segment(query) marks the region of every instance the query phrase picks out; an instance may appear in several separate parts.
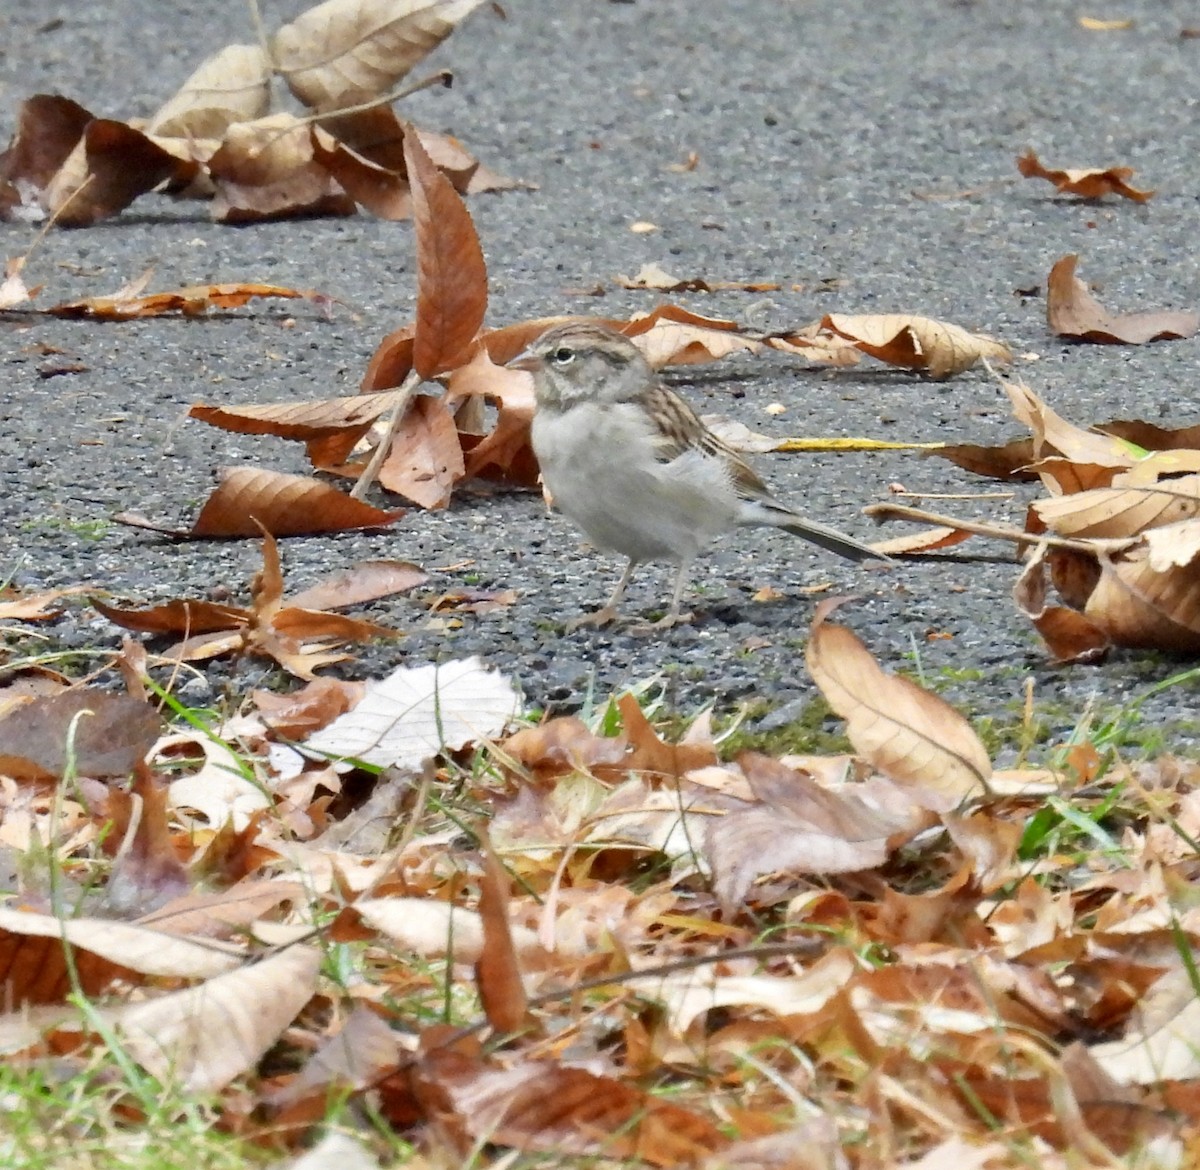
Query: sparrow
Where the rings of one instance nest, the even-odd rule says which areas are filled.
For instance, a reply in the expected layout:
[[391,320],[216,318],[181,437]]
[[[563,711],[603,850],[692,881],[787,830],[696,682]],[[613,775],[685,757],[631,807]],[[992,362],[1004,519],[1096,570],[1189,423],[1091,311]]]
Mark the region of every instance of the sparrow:
[[743,526],[776,527],[854,561],[889,558],[851,537],[802,516],[778,501],[746,462],[702,423],[687,403],[660,381],[637,346],[628,337],[600,323],[572,322],[550,328],[507,365],[533,374],[536,404],[530,437],[545,485],[558,509],[577,524],[596,547],[623,555],[629,562],[603,608],[568,622],[568,628],[612,622],[634,569],[643,562],[666,561],[678,565],[669,611],[653,628],[665,628],[692,618],[680,609],[692,561],[717,537]]

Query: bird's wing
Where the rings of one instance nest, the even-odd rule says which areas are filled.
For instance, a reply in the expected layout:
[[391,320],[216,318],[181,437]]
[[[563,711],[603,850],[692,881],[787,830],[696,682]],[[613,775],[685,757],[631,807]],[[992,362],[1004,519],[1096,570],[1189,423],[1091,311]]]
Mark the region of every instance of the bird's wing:
[[699,454],[719,460],[724,464],[737,495],[745,500],[760,500],[771,495],[765,484],[737,453],[704,425],[692,409],[675,393],[657,382],[646,394],[645,403],[646,413],[656,424],[654,447],[659,462],[668,463],[690,454]]

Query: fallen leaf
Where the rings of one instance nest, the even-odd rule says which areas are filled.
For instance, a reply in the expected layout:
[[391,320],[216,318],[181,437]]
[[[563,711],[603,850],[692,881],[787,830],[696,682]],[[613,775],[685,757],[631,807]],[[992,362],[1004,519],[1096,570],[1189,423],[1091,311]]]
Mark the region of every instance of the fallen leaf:
[[150,135],[220,139],[232,124],[253,121],[267,114],[270,102],[269,82],[271,70],[259,44],[233,44],[225,47],[205,60],[186,80],[177,92],[153,114],[145,127]]
[[1144,486],[1116,486],[1089,490],[1035,501],[1031,508],[1049,530],[1066,537],[1115,538],[1132,536],[1153,528],[1200,517],[1200,475],[1194,474],[1162,480],[1156,484]]
[[206,502],[188,535],[192,537],[240,537],[261,535],[262,528],[276,536],[301,535],[387,526],[401,517],[401,511],[385,511],[351,498],[329,485],[311,478],[246,467],[222,469],[220,485]]
[[481,837],[484,871],[480,882],[479,915],[483,931],[483,947],[474,966],[475,980],[486,1017],[494,1030],[501,1034],[520,1032],[533,1024],[513,936],[509,913],[509,877],[485,834]]
[[251,434],[267,434],[308,443],[336,436],[344,436],[356,442],[369,430],[372,424],[389,412],[404,396],[398,393],[385,391],[373,394],[360,394],[339,398],[237,406],[213,406],[195,404],[189,408],[188,415],[210,425],[238,433]]
[[460,435],[465,454],[464,473],[465,477],[488,476],[531,487],[537,484],[538,466],[530,442],[530,427],[535,407],[532,378],[528,373],[496,365],[486,344],[479,347],[471,360],[454,371],[447,382],[446,404],[452,409],[474,397],[497,406],[496,422],[491,431],[483,436]]
[[38,783],[51,783],[63,778],[70,763],[74,774],[103,778],[127,778],[159,736],[160,717],[151,705],[128,696],[88,687],[75,687],[59,694],[35,698],[0,717],[0,772],[18,779]]
[[465,463],[454,419],[445,401],[440,397],[417,395],[412,398],[403,419],[395,433],[387,456],[379,471],[379,482],[385,488],[424,508],[437,509],[447,506],[455,486],[464,477]]
[[1192,311],[1151,311],[1128,314],[1113,314],[1103,308],[1091,295],[1085,283],[1074,275],[1078,256],[1071,254],[1061,258],[1052,267],[1047,284],[1047,319],[1049,327],[1056,335],[1083,342],[1138,345],[1157,340],[1170,340],[1191,337],[1200,327],[1200,313]]
[[315,947],[291,946],[253,963],[210,979],[194,988],[109,1010],[106,1014],[132,1057],[160,1082],[177,1085],[184,1093],[213,1094],[242,1074],[250,1071],[316,992],[322,952]]
[[[412,193],[418,269],[418,295],[412,366],[425,381],[462,364],[483,322],[487,304],[486,268],[475,227],[463,202],[447,178],[434,165],[412,128],[405,131],[404,151]],[[443,5],[468,10],[480,0],[458,0],[457,5]]]
[[1139,203],[1147,202],[1156,192],[1139,190],[1129,185],[1128,181],[1135,173],[1134,169],[1126,167],[1112,167],[1105,169],[1052,170],[1043,167],[1034,151],[1029,150],[1017,159],[1017,168],[1024,177],[1045,179],[1054,184],[1058,192],[1077,196],[1084,199],[1097,199],[1109,194],[1116,194]]
[[61,608],[53,608],[62,598],[78,594],[87,590],[87,586],[75,586],[49,590],[41,593],[22,595],[11,586],[0,588],[0,620],[22,621],[31,622],[51,620],[60,616],[63,611]]
[[77,917],[68,919],[0,906],[0,969],[4,969],[8,996],[14,1003],[45,1003],[58,1001],[71,990],[62,940],[87,955],[87,964],[80,974],[86,977],[85,988],[89,995],[101,995],[112,981],[133,974],[155,978],[210,978],[235,969],[243,962],[241,949],[212,939],[192,940],[110,918]]
[[0,157],[0,180],[12,185],[19,197],[21,207],[38,207],[41,194],[71,154],[94,115],[76,102],[59,95],[38,94],[24,101],[20,107],[16,132],[6,151]]
[[472,1141],[484,1141],[521,1150],[546,1151],[558,1156],[581,1155],[642,1161],[661,1168],[695,1164],[701,1156],[723,1148],[728,1140],[701,1114],[662,1100],[611,1078],[549,1062],[519,1061],[498,1068],[454,1051],[434,1050],[422,1060],[418,1074],[420,1095],[428,1100],[442,1126],[455,1125]]
[[391,560],[368,560],[354,565],[349,569],[329,575],[304,591],[291,595],[288,600],[290,605],[298,608],[320,610],[358,605],[407,592],[427,582],[428,576],[420,567],[410,562]]
[[313,301],[325,301],[324,295],[311,291],[306,292],[280,286],[245,283],[229,283],[193,286],[164,292],[143,295],[136,283],[110,296],[97,296],[62,303],[40,310],[47,315],[69,319],[124,320],[160,316],[177,313],[186,317],[202,316],[211,310],[227,310],[239,307],[256,298],[306,299]]
[[890,364],[926,371],[933,378],[946,378],[969,369],[982,359],[1006,363],[1011,362],[1011,351],[999,341],[981,334],[973,334],[958,326],[924,317],[900,314],[855,316],[831,314],[821,318],[820,327],[854,344],[864,352]]
[[1134,20],[1128,18],[1120,19],[1102,19],[1085,16],[1079,16],[1079,26],[1090,31],[1123,31],[1133,28],[1135,24]]
[[873,869],[883,864],[889,853],[889,838],[906,828],[920,828],[865,803],[854,791],[829,792],[811,777],[759,753],[744,753],[737,759],[759,803],[732,809],[710,826],[704,847],[713,869],[715,890],[723,905],[731,910],[742,904],[755,879],[779,871],[792,874],[830,874]]
[[897,785],[902,786],[919,806],[941,812],[950,811],[968,797],[983,795],[991,772],[989,756],[969,724],[942,699],[902,677],[884,673],[861,642],[848,628],[829,624],[827,617],[841,602],[833,598],[818,605],[806,653],[809,672],[834,711],[847,721],[847,735],[858,753]]
[[328,0],[304,11],[299,17],[278,29],[271,40],[271,60],[293,94],[308,107],[323,113],[369,102],[386,94],[444,39],[484,0]]
[[671,275],[656,263],[644,264],[633,278],[618,275],[615,282],[621,287],[629,289],[644,289],[667,292],[679,292],[750,291],[754,292],[777,291],[781,286],[776,282],[760,282],[721,280],[710,281],[700,278],[681,279]]
[[307,749],[334,757],[359,759],[373,765],[419,768],[425,760],[447,750],[456,750],[469,743],[495,739],[518,710],[517,694],[503,676],[488,669],[475,657],[432,666],[400,667],[385,678],[368,683],[367,693],[358,705],[304,742]]
[[307,124],[289,113],[281,113],[231,125],[219,147],[207,161],[207,170],[214,183],[214,198],[209,212],[216,222],[238,224],[299,216],[357,214],[357,204],[337,183],[331,173],[314,154],[314,136]]
[[[265,527],[259,526],[259,535],[263,537],[263,567],[251,583],[252,598],[250,607],[178,600],[145,609],[126,609],[93,602],[97,609],[114,623],[143,632],[184,634],[185,641],[167,651],[167,656],[194,662],[234,651],[269,656],[296,676],[311,680],[314,670],[348,656],[333,649],[340,644],[383,636],[396,636],[398,631],[358,619],[285,603],[281,567],[276,541]],[[355,604],[354,595],[349,595],[338,604]],[[375,597],[378,581],[366,591]],[[322,604],[332,604],[330,599],[321,597]]]

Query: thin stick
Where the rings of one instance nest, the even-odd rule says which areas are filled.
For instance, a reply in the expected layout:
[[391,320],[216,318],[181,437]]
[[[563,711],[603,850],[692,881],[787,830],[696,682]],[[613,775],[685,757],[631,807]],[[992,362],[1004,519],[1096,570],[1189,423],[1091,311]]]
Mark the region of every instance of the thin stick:
[[419,374],[413,369],[408,375],[400,388],[400,395],[391,412],[386,430],[369,461],[350,494],[351,498],[362,501],[377,478],[379,471],[387,457],[395,436],[407,411],[409,403],[422,380]]
[[947,527],[974,534],[1024,545],[1044,544],[1050,547],[1084,552],[1093,555],[1121,552],[1141,542],[1141,537],[1106,539],[1076,539],[1060,537],[1048,533],[1034,534],[1008,526],[966,520],[901,505],[882,503],[863,508],[863,514],[881,521],[896,519]]

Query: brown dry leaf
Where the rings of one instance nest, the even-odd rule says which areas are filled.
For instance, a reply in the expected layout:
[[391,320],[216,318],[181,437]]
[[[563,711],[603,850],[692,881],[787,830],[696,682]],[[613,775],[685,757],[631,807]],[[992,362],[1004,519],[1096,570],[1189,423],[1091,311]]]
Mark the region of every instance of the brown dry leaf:
[[1139,203],[1145,203],[1156,192],[1139,190],[1129,185],[1128,181],[1135,173],[1134,168],[1116,167],[1101,169],[1054,170],[1043,167],[1032,149],[1016,159],[1018,169],[1024,177],[1045,179],[1054,184],[1058,192],[1077,196],[1084,199],[1098,199],[1109,194],[1116,194]]
[[660,738],[651,725],[636,698],[627,692],[617,700],[625,740],[629,745],[629,751],[624,760],[626,770],[633,774],[641,774],[653,782],[682,778],[689,771],[717,763],[717,753],[711,741],[669,743]]
[[484,0],[329,0],[304,11],[296,20],[279,28],[271,40],[271,57],[277,72],[283,77],[292,93],[304,104],[321,113],[370,102],[386,94],[457,27]]
[[63,612],[61,608],[52,608],[60,599],[87,591],[88,586],[75,586],[56,589],[34,594],[22,595],[13,586],[0,587],[0,620],[7,620],[32,622],[50,620],[58,617]]
[[[443,902],[414,897],[391,897],[387,898],[363,898],[354,903],[353,911],[367,926],[399,944],[403,949],[428,958],[452,957],[456,963],[478,963],[486,948],[484,924],[480,913]],[[533,956],[544,955],[536,933],[525,927],[512,926],[511,935],[516,954]]]
[[1031,508],[1048,529],[1062,536],[1102,538],[1116,538],[1136,535],[1148,529],[1200,517],[1200,475],[1192,474],[1164,480],[1149,486],[1113,486],[1035,501]]
[[252,1069],[315,993],[322,954],[318,948],[295,945],[183,991],[110,1010],[107,1014],[133,1058],[163,1083],[175,1084],[185,1093],[215,1093],[234,1079]]
[[829,314],[822,318],[819,327],[855,344],[858,348],[879,360],[906,368],[924,370],[933,378],[946,378],[969,369],[982,359],[1005,363],[1011,362],[1011,351],[1003,343],[984,335],[971,333],[958,326],[924,317],[906,314],[849,316],[840,314]]
[[496,1032],[506,1034],[521,1032],[533,1023],[510,923],[509,910],[509,877],[486,836],[482,833],[480,842],[483,856],[484,871],[480,883],[479,914],[483,930],[483,948],[474,968],[475,980],[487,1020]]
[[452,409],[473,398],[484,400],[497,406],[497,421],[491,432],[482,436],[463,434],[460,439],[466,453],[464,473],[467,478],[487,475],[531,487],[537,484],[538,468],[530,443],[529,433],[535,406],[532,378],[528,373],[496,365],[489,353],[485,338],[470,361],[462,365],[451,374],[447,384],[446,405]]
[[455,1050],[435,1049],[422,1059],[418,1073],[418,1094],[440,1127],[466,1136],[468,1149],[472,1141],[493,1143],[521,1150],[548,1151],[559,1157],[574,1155],[641,1160],[662,1168],[687,1165],[729,1144],[713,1124],[698,1113],[667,1102],[615,1080],[575,1068],[540,1062],[514,1062],[501,1069]]
[[755,292],[776,291],[781,287],[777,282],[757,282],[720,280],[710,281],[700,278],[681,279],[671,275],[655,262],[643,265],[633,278],[618,275],[614,280],[620,287],[633,290],[649,290],[669,292],[751,291]]
[[[319,667],[350,657],[331,649],[339,644],[382,636],[396,636],[398,631],[358,619],[284,603],[282,571],[275,539],[261,525],[258,532],[263,538],[263,567],[251,583],[252,602],[248,608],[191,601],[176,601],[144,610],[116,608],[93,602],[106,617],[124,627],[151,633],[183,633],[186,640],[169,650],[166,655],[188,661],[204,660],[227,652],[247,652],[272,657],[289,672],[308,680]],[[355,604],[355,599],[350,595],[341,604]]]
[[1200,565],[1193,561],[1184,566],[1159,571],[1150,563],[1148,551],[1136,550],[1120,561],[1101,561],[1102,573],[1084,609],[1085,615],[1102,628],[1114,644],[1131,648],[1164,650],[1171,653],[1200,653]]
[[146,126],[147,133],[158,136],[220,139],[232,124],[253,121],[266,115],[270,104],[270,67],[259,44],[231,44],[209,57],[191,74],[176,93],[156,111]]
[[105,842],[117,848],[106,890],[106,901],[111,908],[123,913],[146,912],[156,909],[189,892],[191,887],[185,868],[173,845],[168,816],[167,790],[142,758],[135,763],[135,780],[131,793],[119,788],[110,789],[106,812],[112,823],[112,832]]
[[921,826],[868,805],[852,790],[832,793],[808,775],[761,754],[746,752],[737,759],[759,803],[734,809],[713,822],[707,833],[705,851],[714,872],[714,888],[723,905],[732,910],[743,902],[755,879],[780,870],[792,874],[828,874],[873,869],[883,864],[890,852],[890,838],[906,829],[913,831]]
[[926,553],[956,546],[969,539],[972,534],[956,528],[942,526],[931,528],[886,540],[872,542],[872,547],[879,553],[886,556],[893,556],[917,553]]
[[1187,1081],[1200,1077],[1200,1057],[1194,1040],[1200,1021],[1200,1005],[1190,973],[1182,968],[1165,974],[1143,999],[1134,1025],[1121,1040],[1091,1046],[1087,1052],[1117,1084],[1149,1084],[1172,1080]]
[[296,692],[285,695],[266,690],[255,690],[251,696],[266,725],[288,740],[301,740],[329,724],[333,719],[351,709],[363,698],[365,683],[318,677]]
[[341,189],[325,166],[314,158],[314,138],[308,125],[290,114],[282,113],[231,125],[218,149],[208,160],[207,166],[216,188],[210,216],[219,223],[241,223],[308,215],[353,215],[358,211],[354,200]]
[[168,934],[193,938],[222,938],[239,933],[285,902],[307,904],[309,892],[303,884],[270,878],[240,881],[229,889],[216,892],[190,892],[139,918],[136,925],[158,930]]
[[1027,437],[1014,440],[1000,446],[988,446],[972,444],[949,444],[923,452],[927,456],[947,459],[963,469],[979,475],[1006,481],[1025,481],[1037,479],[1037,473],[1030,466],[1035,460],[1033,440]]
[[210,978],[237,968],[242,960],[241,948],[211,940],[193,940],[109,918],[76,917],[68,919],[0,906],[0,967],[10,1002],[46,1003],[59,1001],[71,990],[63,949],[63,938],[75,949],[86,993],[98,996],[117,978],[141,983],[134,976],[157,978]]
[[192,286],[159,293],[141,294],[150,275],[148,271],[137,281],[109,296],[97,296],[63,303],[41,310],[45,314],[66,319],[121,320],[159,316],[177,313],[187,317],[203,316],[210,310],[227,310],[239,307],[256,298],[304,299],[324,304],[328,299],[314,291],[301,291],[281,286],[247,283],[229,283]]
[[782,352],[796,355],[811,363],[842,368],[857,365],[861,360],[861,352],[857,344],[823,330],[819,321],[801,329],[764,338],[764,343],[767,347]]
[[412,369],[414,341],[414,326],[407,325],[386,335],[377,347],[369,362],[360,385],[360,393],[364,395],[377,393],[402,385]]
[[677,306],[660,305],[647,315],[634,318],[627,322],[609,320],[605,322],[630,337],[643,353],[648,363],[656,370],[668,365],[698,364],[715,361],[735,352],[757,352],[761,343],[752,338],[740,335],[740,327],[731,320],[705,317]]
[[246,611],[241,607],[200,600],[176,599],[156,606],[136,610],[115,606],[93,599],[92,604],[103,615],[124,628],[153,635],[164,634],[181,634],[187,636],[240,628],[246,624]]
[[[1033,452],[1039,461],[1036,468],[1051,489],[1069,490],[1055,477],[1062,471],[1061,465],[1056,466],[1048,456],[1063,455],[1068,464],[1077,466],[1082,465],[1107,470],[1108,480],[1117,471],[1129,468],[1137,461],[1137,457],[1127,444],[1116,438],[1087,431],[1070,423],[1055,412],[1022,381],[1001,380],[1010,401],[1015,417],[1029,428],[1033,435]],[[1089,482],[1087,487],[1098,486]]]
[[425,583],[429,577],[420,567],[410,562],[391,560],[368,560],[357,564],[346,570],[329,575],[307,589],[289,597],[289,605],[314,611],[358,605],[407,592]]
[[1187,426],[1179,428],[1165,428],[1143,420],[1114,420],[1095,425],[1095,429],[1118,437],[1148,451],[1193,450],[1200,449],[1200,426]]
[[0,284],[0,311],[9,310],[30,301],[40,290],[40,286],[31,291],[27,286],[22,275],[25,262],[24,256],[6,260],[4,267],[4,280]]
[[88,123],[80,140],[43,191],[42,201],[63,227],[86,226],[119,213],[139,196],[165,183],[186,186],[199,172],[199,165],[183,146],[157,141],[126,123],[108,119],[94,119]]
[[221,470],[221,484],[207,501],[188,535],[194,537],[231,537],[260,536],[263,528],[275,536],[302,535],[387,526],[404,514],[400,511],[385,511],[351,498],[333,487],[315,479],[254,468],[229,468]]
[[1139,345],[1158,340],[1170,340],[1190,337],[1200,329],[1200,313],[1193,311],[1151,311],[1128,314],[1111,314],[1089,292],[1086,284],[1075,275],[1078,256],[1069,254],[1056,261],[1047,280],[1047,319],[1049,327],[1056,335],[1084,342]]
[[454,488],[463,477],[465,468],[463,453],[452,413],[441,396],[419,395],[412,399],[401,423],[395,433],[387,456],[379,471],[379,482],[385,488],[427,509],[441,509],[448,504]]
[[1094,663],[1102,660],[1112,646],[1102,626],[1090,620],[1078,609],[1049,605],[1047,601],[1048,589],[1045,568],[1047,549],[1043,544],[1029,560],[1013,588],[1013,597],[1018,608],[1033,624],[1056,660],[1063,662]]
[[268,434],[288,439],[311,442],[337,436],[352,436],[355,442],[368,431],[372,424],[392,409],[404,397],[398,393],[381,392],[377,394],[362,394],[330,399],[223,407],[194,404],[188,411],[189,416],[222,429],[245,434]]
[[312,133],[312,158],[324,168],[353,201],[382,219],[399,221],[411,218],[413,213],[412,193],[404,170],[399,172],[365,157],[321,128],[314,127]]
[[68,761],[67,745],[73,728],[72,755],[76,774],[98,778],[127,778],[159,736],[161,719],[152,706],[126,695],[85,687],[76,687],[56,695],[33,698],[0,718],[0,772],[16,779],[39,783],[53,783],[63,777]]
[[23,102],[19,110],[17,130],[8,148],[0,158],[0,181],[11,185],[17,193],[22,206],[38,206],[41,194],[71,154],[93,117],[92,113],[73,101],[59,95],[37,94]]
[[991,772],[989,756],[968,722],[943,700],[906,679],[884,673],[860,640],[847,628],[829,624],[827,618],[842,600],[831,598],[817,607],[806,655],[809,672],[834,711],[847,720],[847,736],[860,755],[909,794],[919,806],[940,812],[949,811],[969,797],[983,794]]
[[[412,127],[405,129],[404,151],[412,194],[418,270],[418,297],[412,367],[425,381],[462,364],[467,359],[470,347],[482,325],[487,305],[487,274],[481,247],[468,210],[448,179],[436,168]],[[477,0],[457,0],[473,6]]]

